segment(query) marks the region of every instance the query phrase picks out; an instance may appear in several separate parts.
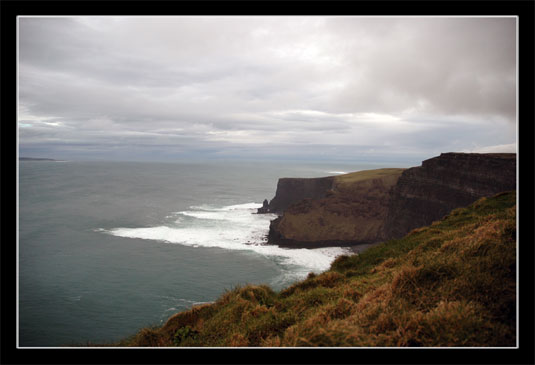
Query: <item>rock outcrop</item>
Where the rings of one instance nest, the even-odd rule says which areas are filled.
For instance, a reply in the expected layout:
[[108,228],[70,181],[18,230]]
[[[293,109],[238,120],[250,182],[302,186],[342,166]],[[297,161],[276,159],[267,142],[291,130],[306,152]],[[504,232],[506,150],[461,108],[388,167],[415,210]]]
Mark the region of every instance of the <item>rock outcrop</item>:
[[502,192],[516,189],[516,154],[490,154],[444,153],[439,156],[423,161],[422,166],[405,169],[383,169],[362,171],[345,175],[312,179],[279,179],[276,195],[269,205],[259,209],[265,212],[278,213],[279,217],[271,222],[268,241],[273,244],[292,247],[307,247],[344,246],[378,242],[403,236],[415,228],[427,225],[442,218],[455,208],[467,206],[482,197],[487,197]]
[[266,198],[263,202],[263,206],[257,210],[257,214],[262,214],[269,213],[269,204],[267,199]]
[[400,238],[415,228],[427,225],[442,218],[455,208],[467,206],[482,197],[487,197],[502,192],[516,189],[516,153],[487,154],[461,153],[444,153],[439,156],[423,161],[421,166],[408,169],[403,173],[392,191],[390,207],[385,223],[385,233],[387,238]]

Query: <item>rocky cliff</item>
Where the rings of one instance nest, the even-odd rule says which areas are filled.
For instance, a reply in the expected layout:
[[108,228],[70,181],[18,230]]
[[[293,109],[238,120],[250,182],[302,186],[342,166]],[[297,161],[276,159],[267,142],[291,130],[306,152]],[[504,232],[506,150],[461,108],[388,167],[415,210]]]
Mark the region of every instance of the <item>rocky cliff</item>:
[[333,188],[334,176],[329,177],[317,178],[282,178],[278,180],[276,195],[269,203],[267,211],[265,211],[265,205],[264,207],[264,211],[259,211],[259,213],[264,213],[266,212],[281,214],[292,204],[308,198],[313,199],[320,199],[326,196],[327,192]]
[[270,243],[293,247],[316,247],[350,245],[379,242],[393,238],[399,238],[415,228],[427,225],[445,216],[453,209],[466,206],[482,197],[491,196],[497,193],[516,189],[516,154],[486,154],[444,153],[439,156],[423,161],[422,166],[405,169],[388,169],[370,170],[332,177],[312,179],[280,179],[275,197],[264,210],[282,215],[271,223],[268,239]]
[[295,202],[287,207],[282,216],[271,222],[269,236],[269,241],[283,246],[300,247],[318,247],[338,245],[344,246],[376,242],[384,239],[384,229],[383,225],[388,212],[389,198],[389,193],[404,169],[379,169],[357,172],[333,177],[330,189],[317,194],[325,196],[319,199],[313,199],[309,198]]
[[421,166],[408,169],[402,174],[396,185],[392,190],[390,208],[385,223],[385,233],[387,238],[399,238],[415,228],[430,224],[434,221],[439,220],[455,208],[467,206],[482,197],[487,197],[502,192],[516,189],[516,153],[493,154],[453,153],[444,153],[439,156],[423,161]]

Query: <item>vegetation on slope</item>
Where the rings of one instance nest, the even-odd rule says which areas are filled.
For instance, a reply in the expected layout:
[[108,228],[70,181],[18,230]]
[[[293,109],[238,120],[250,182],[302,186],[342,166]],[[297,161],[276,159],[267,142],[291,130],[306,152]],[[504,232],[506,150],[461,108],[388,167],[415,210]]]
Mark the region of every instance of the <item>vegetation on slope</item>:
[[350,186],[355,183],[368,180],[377,179],[393,176],[398,176],[406,169],[402,168],[383,168],[381,169],[376,169],[359,171],[345,174],[339,175],[335,177],[335,186],[342,188],[345,186]]
[[227,291],[215,303],[198,306],[172,316],[162,328],[144,328],[134,336],[114,345],[124,346],[328,346],[516,346],[516,192],[500,193],[493,198],[482,198],[467,208],[456,209],[443,219],[427,227],[416,229],[402,239],[389,241],[371,248],[359,255],[338,257],[333,263],[330,270],[319,275],[309,274],[308,278],[277,293],[263,285],[251,285]]

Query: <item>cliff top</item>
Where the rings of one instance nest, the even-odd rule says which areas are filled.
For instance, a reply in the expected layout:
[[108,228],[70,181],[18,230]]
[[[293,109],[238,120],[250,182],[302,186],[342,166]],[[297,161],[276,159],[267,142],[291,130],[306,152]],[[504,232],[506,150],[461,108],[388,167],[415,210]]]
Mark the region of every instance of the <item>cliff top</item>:
[[441,156],[446,155],[453,155],[474,156],[488,156],[492,157],[509,158],[516,158],[516,153],[475,153],[455,152],[444,152],[446,153],[441,153]]
[[442,153],[438,156],[423,160],[421,166],[424,166],[437,163],[443,164],[447,164],[454,161],[461,161],[469,163],[472,161],[482,161],[496,163],[507,163],[512,160],[516,160],[516,153],[473,153],[451,152]]
[[324,180],[331,180],[335,178],[337,176],[326,176],[324,177],[311,177],[307,178],[297,177],[285,177],[279,178],[279,181],[286,181],[290,180],[301,181],[305,181]]
[[476,158],[487,157],[503,159],[516,159],[516,153],[474,153],[452,152],[445,152],[447,153],[442,153],[438,156],[425,160],[426,161],[441,158],[455,157],[468,158]]
[[366,170],[354,172],[337,176],[335,176],[335,181],[340,184],[349,184],[370,179],[380,178],[391,175],[398,175],[406,169],[403,168],[381,168],[383,169]]

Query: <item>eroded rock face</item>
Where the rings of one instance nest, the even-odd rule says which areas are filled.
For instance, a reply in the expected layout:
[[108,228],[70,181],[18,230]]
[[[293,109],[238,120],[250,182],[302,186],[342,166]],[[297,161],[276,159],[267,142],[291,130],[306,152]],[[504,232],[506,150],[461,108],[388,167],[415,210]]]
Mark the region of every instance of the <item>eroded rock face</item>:
[[320,199],[326,196],[327,192],[331,189],[333,185],[334,177],[323,177],[321,178],[283,178],[279,179],[275,196],[269,203],[268,212],[271,213],[281,214],[292,204],[307,198],[316,199]]
[[439,156],[423,161],[422,166],[405,169],[388,169],[370,170],[339,176],[314,179],[279,179],[276,196],[269,204],[269,212],[285,213],[271,222],[268,238],[270,243],[293,247],[309,247],[342,246],[378,242],[403,236],[415,228],[427,225],[442,218],[455,208],[467,206],[482,197],[491,196],[501,192],[516,189],[516,154],[488,154],[444,153]]
[[480,198],[494,195],[500,192],[516,189],[516,153],[495,154],[444,153],[439,156],[423,161],[421,166],[408,169],[402,174],[396,185],[392,190],[390,208],[385,223],[385,230],[386,238],[400,238],[415,228],[427,225],[445,216],[452,210],[459,207],[465,207]]
[[304,199],[290,205],[284,212],[283,216],[273,221],[270,226],[269,241],[284,246],[305,247],[342,246],[376,242],[384,238],[383,225],[388,212],[389,192],[396,183],[403,169],[382,169],[371,170],[334,177],[332,188],[325,193],[325,197],[320,199]]

